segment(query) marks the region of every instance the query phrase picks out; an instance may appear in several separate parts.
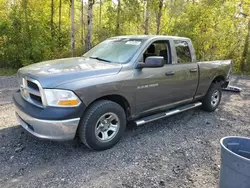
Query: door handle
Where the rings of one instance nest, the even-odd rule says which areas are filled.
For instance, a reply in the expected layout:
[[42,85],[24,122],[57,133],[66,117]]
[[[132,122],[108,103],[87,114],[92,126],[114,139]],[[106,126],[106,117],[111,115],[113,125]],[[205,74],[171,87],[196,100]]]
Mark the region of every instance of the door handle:
[[188,70],[192,73],[197,72],[199,70],[196,68]]
[[170,72],[165,73],[165,76],[171,76],[175,75],[175,72],[172,71]]

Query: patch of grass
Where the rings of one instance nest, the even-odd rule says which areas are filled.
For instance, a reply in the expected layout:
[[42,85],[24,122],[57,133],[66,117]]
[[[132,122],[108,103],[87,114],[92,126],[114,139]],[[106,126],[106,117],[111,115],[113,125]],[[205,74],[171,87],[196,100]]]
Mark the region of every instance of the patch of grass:
[[0,68],[0,76],[8,76],[16,74],[17,70],[12,68]]

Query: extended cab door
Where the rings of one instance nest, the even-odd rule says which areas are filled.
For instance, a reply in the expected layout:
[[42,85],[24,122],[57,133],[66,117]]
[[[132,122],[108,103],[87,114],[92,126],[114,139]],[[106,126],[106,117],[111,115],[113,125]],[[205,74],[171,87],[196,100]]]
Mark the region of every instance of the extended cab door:
[[144,53],[141,62],[145,61],[146,58],[150,56],[160,56],[164,57],[165,63],[165,67],[155,68],[151,68],[135,69],[135,75],[137,84],[136,97],[136,108],[137,114],[141,114],[155,112],[163,110],[174,107],[181,104],[191,102],[196,91],[198,83],[198,71],[197,64],[193,60],[191,54],[192,53],[189,46],[188,41],[160,40],[162,41],[156,41],[151,44]]
[[198,64],[197,64],[195,55],[191,40],[187,39],[179,39],[177,40],[173,40],[172,43],[171,47],[173,55],[173,59],[172,64],[168,66],[168,68],[175,73],[174,78],[176,85],[176,89],[175,91],[176,95],[173,102],[179,103],[183,101],[184,103],[192,101],[195,95],[197,88],[199,80],[199,75]]

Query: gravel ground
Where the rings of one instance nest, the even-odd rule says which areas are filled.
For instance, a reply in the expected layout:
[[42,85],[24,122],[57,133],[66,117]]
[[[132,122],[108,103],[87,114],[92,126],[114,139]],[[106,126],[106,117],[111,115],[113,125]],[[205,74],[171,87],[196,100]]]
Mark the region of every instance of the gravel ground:
[[[18,85],[16,76],[1,76],[0,79],[0,106],[11,103],[12,95],[13,91],[17,90],[18,89]],[[0,124],[0,129],[1,127],[1,122]]]
[[214,188],[218,186],[220,158],[220,148],[219,141],[222,137],[230,135],[250,136],[249,124],[250,120],[250,77],[245,77],[235,76],[231,83],[244,89],[240,94],[227,92],[223,93],[223,98],[222,103],[217,111],[213,113],[208,113],[198,109],[193,110],[180,114],[139,127],[134,127],[130,126],[122,140],[113,148],[109,150],[101,152],[94,152],[89,150],[85,146],[74,141],[68,142],[55,142],[40,140],[27,133],[19,126],[14,117],[14,108],[11,102],[11,94],[16,86],[15,77],[0,77],[0,138],[0,184],[1,188],[8,187],[90,187],[104,188],[121,187],[128,188],[137,187],[196,188]]

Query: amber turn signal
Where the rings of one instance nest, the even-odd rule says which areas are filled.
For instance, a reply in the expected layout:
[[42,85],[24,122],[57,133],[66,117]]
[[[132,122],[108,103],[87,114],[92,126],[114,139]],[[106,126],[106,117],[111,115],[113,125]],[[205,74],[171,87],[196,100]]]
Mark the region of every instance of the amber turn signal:
[[72,100],[60,100],[58,103],[58,105],[65,106],[77,106],[79,103],[80,102],[76,99]]

